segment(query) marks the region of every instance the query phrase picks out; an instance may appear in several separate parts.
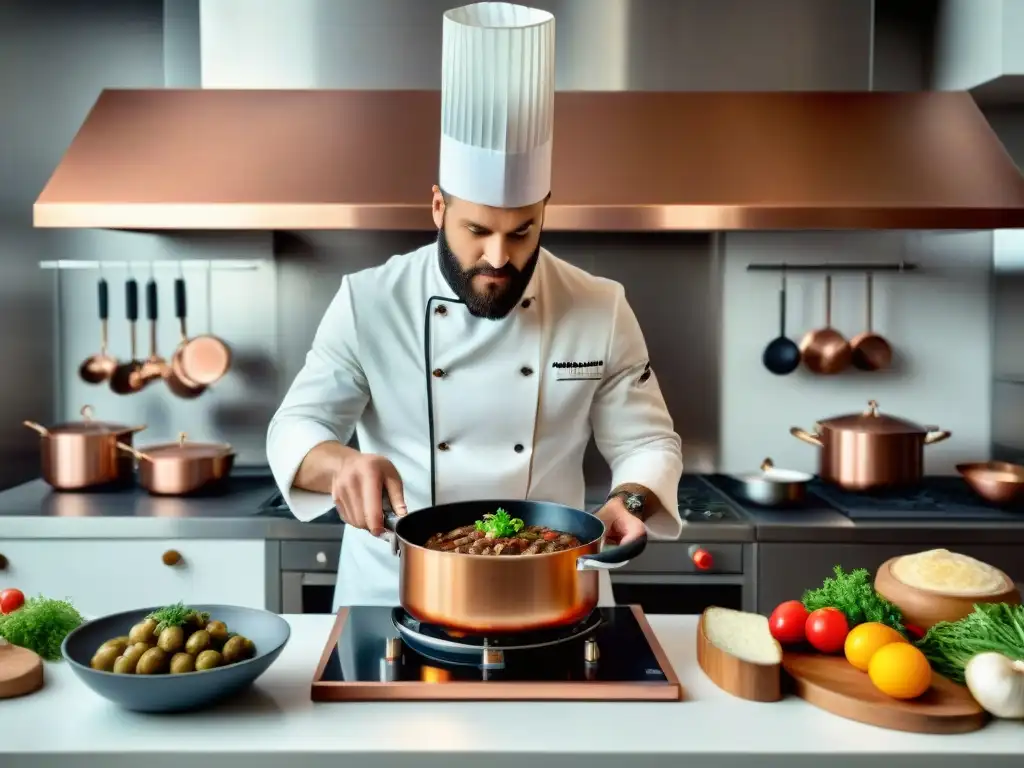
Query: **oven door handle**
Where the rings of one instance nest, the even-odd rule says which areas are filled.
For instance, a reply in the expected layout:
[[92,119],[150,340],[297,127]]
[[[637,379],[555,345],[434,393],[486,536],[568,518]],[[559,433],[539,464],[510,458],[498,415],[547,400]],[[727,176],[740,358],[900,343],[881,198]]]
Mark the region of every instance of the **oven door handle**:
[[306,572],[301,574],[301,584],[303,587],[312,586],[334,586],[337,581],[337,573],[332,572],[328,573],[322,572]]

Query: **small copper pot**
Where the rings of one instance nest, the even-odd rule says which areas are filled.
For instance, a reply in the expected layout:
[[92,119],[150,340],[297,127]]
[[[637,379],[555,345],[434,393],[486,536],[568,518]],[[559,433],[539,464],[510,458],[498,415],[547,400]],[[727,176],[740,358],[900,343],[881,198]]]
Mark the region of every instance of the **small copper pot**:
[[872,399],[866,412],[837,417],[817,423],[814,435],[798,427],[792,427],[789,433],[803,441],[821,448],[819,475],[824,480],[854,491],[912,486],[920,482],[924,472],[924,446],[938,443],[950,437],[950,432],[916,424],[899,418],[880,414],[877,402]]
[[144,430],[144,426],[133,427],[94,420],[92,407],[87,405],[81,409],[82,421],[62,423],[48,428],[27,419],[23,424],[40,435],[41,476],[55,490],[68,491],[83,490],[111,485],[130,485],[133,478],[132,461],[121,454],[117,447],[119,443],[131,446],[134,433]]
[[138,463],[138,483],[153,495],[179,496],[209,490],[228,478],[236,456],[230,445],[222,443],[187,442],[185,433],[180,433],[178,442],[135,449],[131,445],[119,442],[117,446],[120,450],[135,457]]

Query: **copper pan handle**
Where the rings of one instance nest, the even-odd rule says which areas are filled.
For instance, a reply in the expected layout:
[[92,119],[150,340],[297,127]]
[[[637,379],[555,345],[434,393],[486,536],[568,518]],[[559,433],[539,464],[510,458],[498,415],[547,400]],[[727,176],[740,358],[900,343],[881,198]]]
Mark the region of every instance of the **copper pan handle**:
[[819,435],[810,433],[803,429],[798,427],[790,427],[790,434],[800,440],[813,446],[821,448],[823,447],[823,443]]
[[144,430],[147,428],[147,425],[140,425],[131,427],[125,431],[129,434],[135,434]]
[[924,442],[925,445],[932,445],[943,441],[951,437],[951,432],[944,430],[931,430],[925,435]]
[[139,451],[133,447],[119,441],[116,444],[117,448],[124,452],[128,453],[138,460],[144,460],[153,461],[150,457]]
[[23,425],[37,432],[40,436],[45,437],[50,435],[49,431],[41,425],[32,421],[26,420],[23,421]]

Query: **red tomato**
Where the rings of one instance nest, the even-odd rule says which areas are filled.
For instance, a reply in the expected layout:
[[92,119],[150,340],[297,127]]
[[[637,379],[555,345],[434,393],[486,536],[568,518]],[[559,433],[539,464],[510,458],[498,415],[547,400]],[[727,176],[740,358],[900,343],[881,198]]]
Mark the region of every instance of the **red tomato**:
[[559,533],[552,531],[546,531],[541,537],[546,541],[553,541],[559,537]]
[[24,595],[20,590],[11,588],[0,592],[0,613],[5,614],[11,613],[19,608],[23,605],[25,600]]
[[912,624],[905,624],[904,626],[908,634],[912,640],[919,640],[923,638],[926,633],[922,628]]
[[846,637],[850,630],[845,616],[840,610],[830,607],[825,607],[811,612],[807,618],[805,628],[806,637],[808,641],[814,648],[823,653],[835,653],[843,649]]
[[792,600],[780,604],[772,613],[769,618],[769,625],[771,633],[776,640],[785,645],[800,643],[805,640],[805,628],[808,612],[800,600]]

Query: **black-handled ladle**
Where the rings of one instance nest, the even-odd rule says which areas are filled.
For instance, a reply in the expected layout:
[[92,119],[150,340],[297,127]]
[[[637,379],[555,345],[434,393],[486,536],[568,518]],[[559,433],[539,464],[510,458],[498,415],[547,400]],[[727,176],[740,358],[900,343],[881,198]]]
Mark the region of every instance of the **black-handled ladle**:
[[801,353],[798,345],[786,335],[786,321],[787,287],[785,270],[783,270],[781,287],[779,292],[780,310],[780,327],[779,336],[772,340],[765,348],[762,358],[763,365],[772,373],[778,375],[786,375],[792,373],[801,363]]

